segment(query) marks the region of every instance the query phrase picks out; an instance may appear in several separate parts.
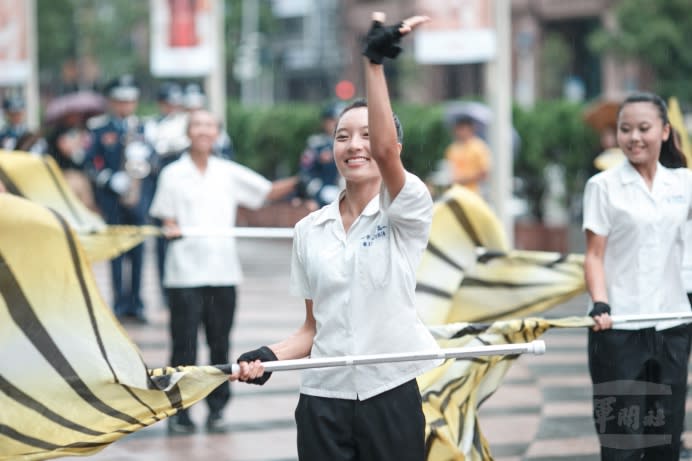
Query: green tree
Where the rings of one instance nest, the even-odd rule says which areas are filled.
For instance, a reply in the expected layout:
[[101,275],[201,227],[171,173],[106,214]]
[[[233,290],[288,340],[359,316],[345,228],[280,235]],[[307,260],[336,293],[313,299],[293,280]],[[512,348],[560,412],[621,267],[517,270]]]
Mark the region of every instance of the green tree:
[[37,4],[38,16],[38,59],[42,70],[47,71],[60,69],[64,60],[75,54],[75,36],[73,28],[72,0],[38,0]]
[[[243,0],[224,0],[225,20],[225,56],[227,84],[226,85],[228,95],[232,97],[237,97],[240,93],[240,87],[238,82],[234,76],[233,68],[236,61],[238,48],[242,40]],[[257,28],[258,32],[266,36],[269,36],[277,32],[277,23],[273,15],[271,2],[267,0],[252,0],[259,2],[259,14]],[[265,46],[261,51],[261,61],[263,66],[272,66],[273,52],[269,47]]]
[[688,0],[624,0],[619,2],[616,8],[617,27],[612,31],[601,29],[594,32],[589,39],[590,45],[595,52],[608,52],[625,57],[642,59],[652,70],[656,78],[656,91],[665,96],[676,96],[683,100],[692,101],[692,87],[689,83],[692,70],[692,2]]
[[541,72],[541,81],[542,95],[547,99],[557,99],[562,97],[564,82],[569,73],[570,63],[572,59],[572,50],[564,37],[554,32],[548,34],[543,41],[541,52],[541,60],[545,64]]
[[63,65],[68,61],[80,62],[82,66],[86,61],[91,60],[98,66],[101,78],[106,79],[126,72],[133,73],[141,80],[150,80],[148,68],[148,1],[116,0],[37,0],[37,6],[39,67],[43,85],[55,87]]

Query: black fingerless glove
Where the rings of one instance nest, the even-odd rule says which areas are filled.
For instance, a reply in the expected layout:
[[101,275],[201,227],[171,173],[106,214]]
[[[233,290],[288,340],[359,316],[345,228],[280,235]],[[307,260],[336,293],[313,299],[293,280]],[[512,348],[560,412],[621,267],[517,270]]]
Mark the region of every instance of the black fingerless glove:
[[611,310],[611,309],[608,303],[597,301],[599,302],[594,302],[592,310],[587,314],[592,317],[593,317],[601,315],[605,313],[610,314]]
[[[263,362],[275,361],[278,360],[273,351],[268,346],[263,346],[258,349],[246,352],[240,355],[237,360],[238,364],[242,361],[247,362],[252,362],[256,360]],[[259,385],[263,385],[271,376],[272,372],[265,372],[262,376],[246,381],[247,383]]]
[[364,40],[363,55],[367,57],[373,63],[381,65],[385,57],[392,59],[396,58],[403,49],[398,45],[402,35],[399,30],[402,26],[402,23],[392,26],[384,26],[380,21],[374,21]]

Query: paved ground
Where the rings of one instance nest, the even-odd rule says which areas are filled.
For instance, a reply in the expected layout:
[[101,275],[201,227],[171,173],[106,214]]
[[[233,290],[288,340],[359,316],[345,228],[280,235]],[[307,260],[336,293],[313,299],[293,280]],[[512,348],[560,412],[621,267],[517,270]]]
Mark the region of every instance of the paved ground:
[[[590,388],[585,352],[586,331],[573,329],[548,331],[543,337],[547,344],[547,353],[543,356],[522,356],[512,368],[505,382],[480,410],[481,425],[497,461],[597,461],[598,445],[591,419]],[[168,436],[163,422],[122,439],[91,458],[112,461],[141,460],[175,460],[206,459],[244,461],[296,461],[294,413],[300,374],[293,372],[275,373],[264,387],[233,384],[234,398],[224,414],[231,428],[227,434],[213,435],[201,431],[191,436]],[[232,344],[232,355],[284,337],[302,323],[303,309],[301,301],[287,296],[287,280],[290,250],[289,242],[246,240],[240,247],[246,279],[239,292],[239,302]],[[127,330],[141,349],[147,364],[153,368],[167,363],[167,314],[158,292],[150,245],[148,245],[145,281],[145,298],[150,324],[145,326],[126,325]],[[583,315],[586,298],[582,296],[551,311],[548,316]],[[94,269],[106,299],[110,299],[106,265],[99,264]],[[201,403],[192,408],[193,418],[201,424],[206,416],[206,407]],[[687,433],[687,440],[692,440],[692,433]],[[692,420],[686,426],[692,428]]]

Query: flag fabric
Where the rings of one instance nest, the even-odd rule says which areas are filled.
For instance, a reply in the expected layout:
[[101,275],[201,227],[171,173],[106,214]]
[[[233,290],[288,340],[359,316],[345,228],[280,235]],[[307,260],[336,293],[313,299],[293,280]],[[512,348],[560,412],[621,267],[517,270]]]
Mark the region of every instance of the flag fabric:
[[426,324],[433,325],[457,322],[486,321],[521,317],[540,313],[585,291],[582,255],[547,252],[514,250],[510,248],[500,222],[479,195],[461,186],[453,186],[435,205],[429,243],[417,272],[416,300],[419,313]]
[[[496,391],[517,355],[497,356],[450,360],[418,378],[426,421],[426,461],[483,461],[492,460],[489,446],[480,429],[478,417],[478,407]],[[571,328],[593,326],[593,320],[589,317],[569,317],[553,320],[534,318],[520,320],[498,321],[488,324],[453,323],[430,328],[441,347],[468,347],[526,342],[536,339],[550,328]]]
[[9,151],[0,151],[0,179],[9,193],[20,196],[52,209],[61,215],[77,233],[87,233],[101,231],[107,226],[99,215],[91,211],[77,198],[68,185],[55,161],[49,156],[39,156],[25,152]]
[[[113,257],[161,231],[147,226],[109,226],[75,199],[52,159],[6,152],[0,153],[0,179],[11,194],[0,194],[0,351],[0,459],[42,459],[93,453],[128,434],[166,418],[200,400],[226,379],[222,370],[214,366],[148,370],[138,350],[102,300],[88,265],[91,261]],[[454,322],[482,321],[540,312],[584,290],[580,256],[510,250],[500,223],[479,195],[455,186],[436,205],[430,241],[419,270],[417,294],[420,311],[427,324],[448,324],[436,330],[442,348],[530,341],[558,323],[538,320],[460,326]],[[514,357],[451,361],[419,378],[427,422],[428,460],[457,459],[490,459],[489,450],[478,426],[476,411],[481,402],[496,390]]]
[[672,126],[680,136],[680,144],[687,163],[688,168],[692,168],[692,143],[688,134],[682,112],[677,98],[671,97],[668,102],[668,117]]
[[0,151],[0,181],[9,193],[22,197],[47,207],[61,215],[78,236],[86,252],[88,260],[94,262],[113,258],[141,243],[148,237],[161,235],[161,231],[155,226],[133,226],[107,225],[99,215],[91,211],[77,198],[68,185],[55,161],[49,156],[38,156],[24,152]]
[[108,225],[101,231],[82,234],[77,234],[89,262],[94,262],[112,259],[142,243],[148,237],[153,236],[157,237],[162,236],[162,232],[158,227],[149,225],[136,226],[132,225]]
[[11,194],[0,194],[0,337],[0,460],[18,459],[35,460],[93,453],[124,436],[163,419],[202,399],[227,378],[222,371],[212,366],[188,367],[148,370],[137,348],[101,298],[86,257],[73,230],[61,215],[49,209]]
[[[62,216],[52,210],[11,194],[0,194],[0,305],[0,460],[18,459],[35,460],[94,453],[122,437],[170,416],[202,399],[227,378],[219,367],[209,366],[148,369],[137,349],[101,298],[87,260],[74,231]],[[476,409],[499,385],[514,357],[495,357],[450,361],[421,377],[420,384],[427,422],[426,437],[429,461],[452,459],[490,459],[489,450],[478,425]],[[530,319],[523,321],[496,322],[490,325],[466,324],[448,324],[433,329],[441,348],[531,341],[552,326],[584,326],[591,320],[553,321]]]

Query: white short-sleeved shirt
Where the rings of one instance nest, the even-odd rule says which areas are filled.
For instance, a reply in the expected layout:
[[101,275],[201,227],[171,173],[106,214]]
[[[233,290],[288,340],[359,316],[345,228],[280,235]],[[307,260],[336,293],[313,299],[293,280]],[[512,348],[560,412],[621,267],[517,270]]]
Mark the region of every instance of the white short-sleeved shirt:
[[[311,353],[312,358],[436,350],[438,345],[419,318],[415,306],[415,274],[421,255],[427,244],[432,216],[432,200],[426,186],[414,175],[407,173],[405,185],[392,202],[385,189],[369,203],[346,235],[339,210],[339,199],[306,217],[296,225],[291,270],[291,293],[313,301],[313,311],[316,322],[316,333]],[[324,397],[363,400],[395,387],[438,365],[440,361],[416,361],[374,365],[307,370],[303,372],[301,393]]]
[[688,221],[685,227],[684,236],[684,245],[682,265],[682,269],[683,285],[687,293],[692,293],[692,221]]
[[[604,260],[604,267],[608,297],[612,315],[629,315],[659,313],[676,313],[690,310],[681,275],[681,264],[686,223],[692,209],[692,171],[685,168],[669,169],[658,164],[651,191],[647,188],[643,179],[628,161],[598,174],[588,181],[585,187],[583,228],[607,238]],[[654,326],[659,330],[685,323],[680,321],[632,323],[616,325],[617,329],[636,329]]]
[[[186,153],[179,159],[162,170],[149,212],[152,216],[162,219],[175,219],[180,227],[202,226],[217,229],[235,226],[238,205],[253,209],[261,207],[272,187],[271,182],[253,171],[237,163],[211,156],[205,172],[201,173]],[[243,280],[235,239],[227,237],[191,237],[170,241],[166,251],[164,286],[174,288],[205,286],[224,286],[235,285]]]

